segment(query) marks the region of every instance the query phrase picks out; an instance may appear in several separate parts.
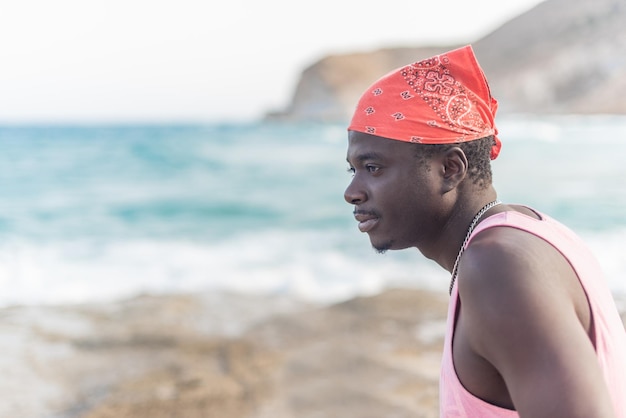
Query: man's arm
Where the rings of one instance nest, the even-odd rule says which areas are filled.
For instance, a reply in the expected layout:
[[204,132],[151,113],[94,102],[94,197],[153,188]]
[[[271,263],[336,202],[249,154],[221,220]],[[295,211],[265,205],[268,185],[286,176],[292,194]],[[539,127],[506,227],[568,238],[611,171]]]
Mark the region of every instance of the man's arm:
[[459,282],[459,292],[461,300],[461,314],[471,350],[494,366],[503,378],[516,410],[522,418],[579,418],[614,417],[610,398],[590,339],[581,312],[588,312],[588,304],[581,286],[570,265],[559,252],[543,240],[530,234],[510,228],[492,228],[478,235],[464,254],[461,266],[462,278]]

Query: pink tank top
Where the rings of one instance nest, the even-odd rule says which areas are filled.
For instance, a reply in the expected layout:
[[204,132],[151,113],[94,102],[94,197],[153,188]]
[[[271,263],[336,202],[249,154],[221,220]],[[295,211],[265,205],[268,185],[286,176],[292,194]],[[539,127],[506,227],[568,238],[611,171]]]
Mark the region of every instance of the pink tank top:
[[[617,418],[626,418],[626,333],[612,297],[597,261],[585,245],[574,233],[558,222],[542,214],[542,220],[538,220],[515,211],[496,213],[480,223],[472,234],[472,238],[485,229],[498,226],[513,227],[533,234],[543,239],[561,252],[573,267],[588,297],[595,329],[595,344],[597,357],[612,398]],[[458,299],[458,290],[456,284],[453,289],[449,306],[440,380],[440,418],[486,418],[519,417],[517,412],[492,405],[474,396],[462,386],[455,372],[452,354],[452,345],[454,322]],[[462,280],[460,275],[457,281]]]

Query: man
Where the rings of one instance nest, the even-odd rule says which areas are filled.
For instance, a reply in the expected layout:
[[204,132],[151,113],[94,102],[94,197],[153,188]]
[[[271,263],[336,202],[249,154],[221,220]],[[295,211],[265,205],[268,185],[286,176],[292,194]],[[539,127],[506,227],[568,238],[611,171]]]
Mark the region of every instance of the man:
[[576,418],[613,417],[626,418],[626,334],[600,269],[590,252],[573,233],[549,217],[525,206],[501,204],[492,183],[490,161],[498,156],[501,145],[494,122],[497,105],[470,45],[407,66],[385,75],[362,95],[350,124],[347,159],[354,177],[345,192],[345,200],[353,206],[359,229],[367,233],[374,248],[381,252],[414,247],[451,273],[450,302],[440,384],[441,417],[473,417]]

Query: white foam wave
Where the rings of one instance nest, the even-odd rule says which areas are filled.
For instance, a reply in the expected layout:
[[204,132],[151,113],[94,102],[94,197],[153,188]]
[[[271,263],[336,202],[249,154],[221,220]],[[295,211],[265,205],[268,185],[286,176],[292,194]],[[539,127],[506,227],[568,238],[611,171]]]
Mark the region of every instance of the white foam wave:
[[[296,233],[269,231],[255,236],[243,236],[215,244],[203,242],[134,240],[105,243],[92,241],[41,243],[17,241],[0,245],[0,305],[78,303],[119,299],[142,293],[189,292],[217,289],[246,293],[285,294],[312,301],[323,302],[342,300],[357,295],[376,293],[390,283],[430,285],[433,267],[420,268],[420,263],[403,256],[384,255],[380,256],[367,248],[343,250],[324,233],[303,231]],[[422,258],[414,253],[416,259]]]
[[[286,232],[268,231],[254,236],[243,236],[215,244],[206,242],[134,240],[105,243],[95,241],[44,243],[16,241],[0,245],[0,305],[79,303],[113,300],[144,293],[161,293],[221,290],[252,294],[281,294],[316,302],[333,302],[356,296],[376,293],[388,286],[402,285],[445,291],[448,278],[447,273],[414,251],[390,252],[384,255],[375,254],[358,235],[346,238],[313,231]],[[626,229],[600,233],[588,233],[583,236],[597,256],[615,293],[626,295],[626,261],[623,257]]]

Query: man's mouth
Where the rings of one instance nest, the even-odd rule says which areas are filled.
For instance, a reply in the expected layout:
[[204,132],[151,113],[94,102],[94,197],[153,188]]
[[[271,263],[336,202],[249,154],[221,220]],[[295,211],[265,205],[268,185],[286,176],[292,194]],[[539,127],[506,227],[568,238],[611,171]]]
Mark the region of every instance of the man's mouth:
[[374,228],[378,222],[380,218],[373,213],[356,211],[355,210],[354,215],[355,219],[359,222],[358,227],[360,231],[364,233],[368,232]]

